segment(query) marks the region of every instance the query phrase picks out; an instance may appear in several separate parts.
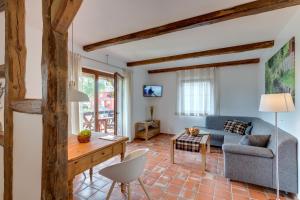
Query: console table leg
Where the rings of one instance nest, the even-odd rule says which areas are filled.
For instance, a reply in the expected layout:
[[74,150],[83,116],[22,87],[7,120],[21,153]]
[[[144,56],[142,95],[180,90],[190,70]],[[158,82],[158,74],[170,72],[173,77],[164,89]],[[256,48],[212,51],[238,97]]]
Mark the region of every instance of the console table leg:
[[[121,162],[124,160],[126,151],[126,143],[124,143],[122,149],[122,153],[121,151],[120,158]],[[121,183],[121,191],[123,194],[126,190],[126,188],[124,183]]]
[[206,148],[206,144],[201,144],[200,150],[201,154],[201,172],[204,173],[206,168],[206,154],[207,150]]
[[174,158],[174,146],[175,140],[172,139],[170,145],[170,159],[172,164],[174,164],[175,163]]

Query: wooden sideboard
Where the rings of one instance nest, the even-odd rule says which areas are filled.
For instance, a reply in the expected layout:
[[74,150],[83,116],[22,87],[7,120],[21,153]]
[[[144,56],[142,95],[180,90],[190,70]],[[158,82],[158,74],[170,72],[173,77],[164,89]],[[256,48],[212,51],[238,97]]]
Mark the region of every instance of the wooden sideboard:
[[137,122],[135,125],[135,138],[139,138],[147,140],[156,135],[160,134],[160,120],[152,120],[154,121],[149,121]]

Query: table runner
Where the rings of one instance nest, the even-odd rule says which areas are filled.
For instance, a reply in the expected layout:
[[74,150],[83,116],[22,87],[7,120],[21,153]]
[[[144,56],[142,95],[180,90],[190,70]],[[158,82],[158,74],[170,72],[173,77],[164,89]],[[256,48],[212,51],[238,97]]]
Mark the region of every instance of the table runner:
[[193,136],[190,135],[186,133],[183,134],[177,138],[175,143],[176,149],[181,150],[193,152],[200,152],[200,143],[202,139],[203,135]]

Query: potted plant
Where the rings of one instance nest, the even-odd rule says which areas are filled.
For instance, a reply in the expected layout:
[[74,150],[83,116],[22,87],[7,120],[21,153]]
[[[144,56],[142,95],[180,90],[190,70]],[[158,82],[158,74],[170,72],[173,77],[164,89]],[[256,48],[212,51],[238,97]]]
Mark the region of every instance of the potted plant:
[[77,138],[79,143],[86,143],[90,142],[91,135],[91,131],[89,130],[83,130],[78,134]]

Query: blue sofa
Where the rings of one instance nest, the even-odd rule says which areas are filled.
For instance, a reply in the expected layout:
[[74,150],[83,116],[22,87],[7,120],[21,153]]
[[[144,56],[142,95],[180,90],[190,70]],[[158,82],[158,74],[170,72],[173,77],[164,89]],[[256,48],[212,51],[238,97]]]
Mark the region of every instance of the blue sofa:
[[[271,188],[276,188],[275,175],[275,154],[276,150],[274,132],[274,126],[258,118],[252,117],[219,116],[218,116],[207,116],[204,130],[211,132],[211,145],[222,147],[224,154],[224,167],[225,177],[230,179],[263,186]],[[280,190],[293,193],[298,193],[298,173],[297,150],[297,139],[293,136],[283,130],[279,130],[278,138],[279,152],[279,168]],[[271,135],[270,140],[266,148],[243,145],[240,145],[239,142],[242,136],[234,133],[229,133],[224,131],[224,122],[227,120],[236,120],[234,119],[247,122],[251,122],[253,127],[251,134],[258,135]]]

